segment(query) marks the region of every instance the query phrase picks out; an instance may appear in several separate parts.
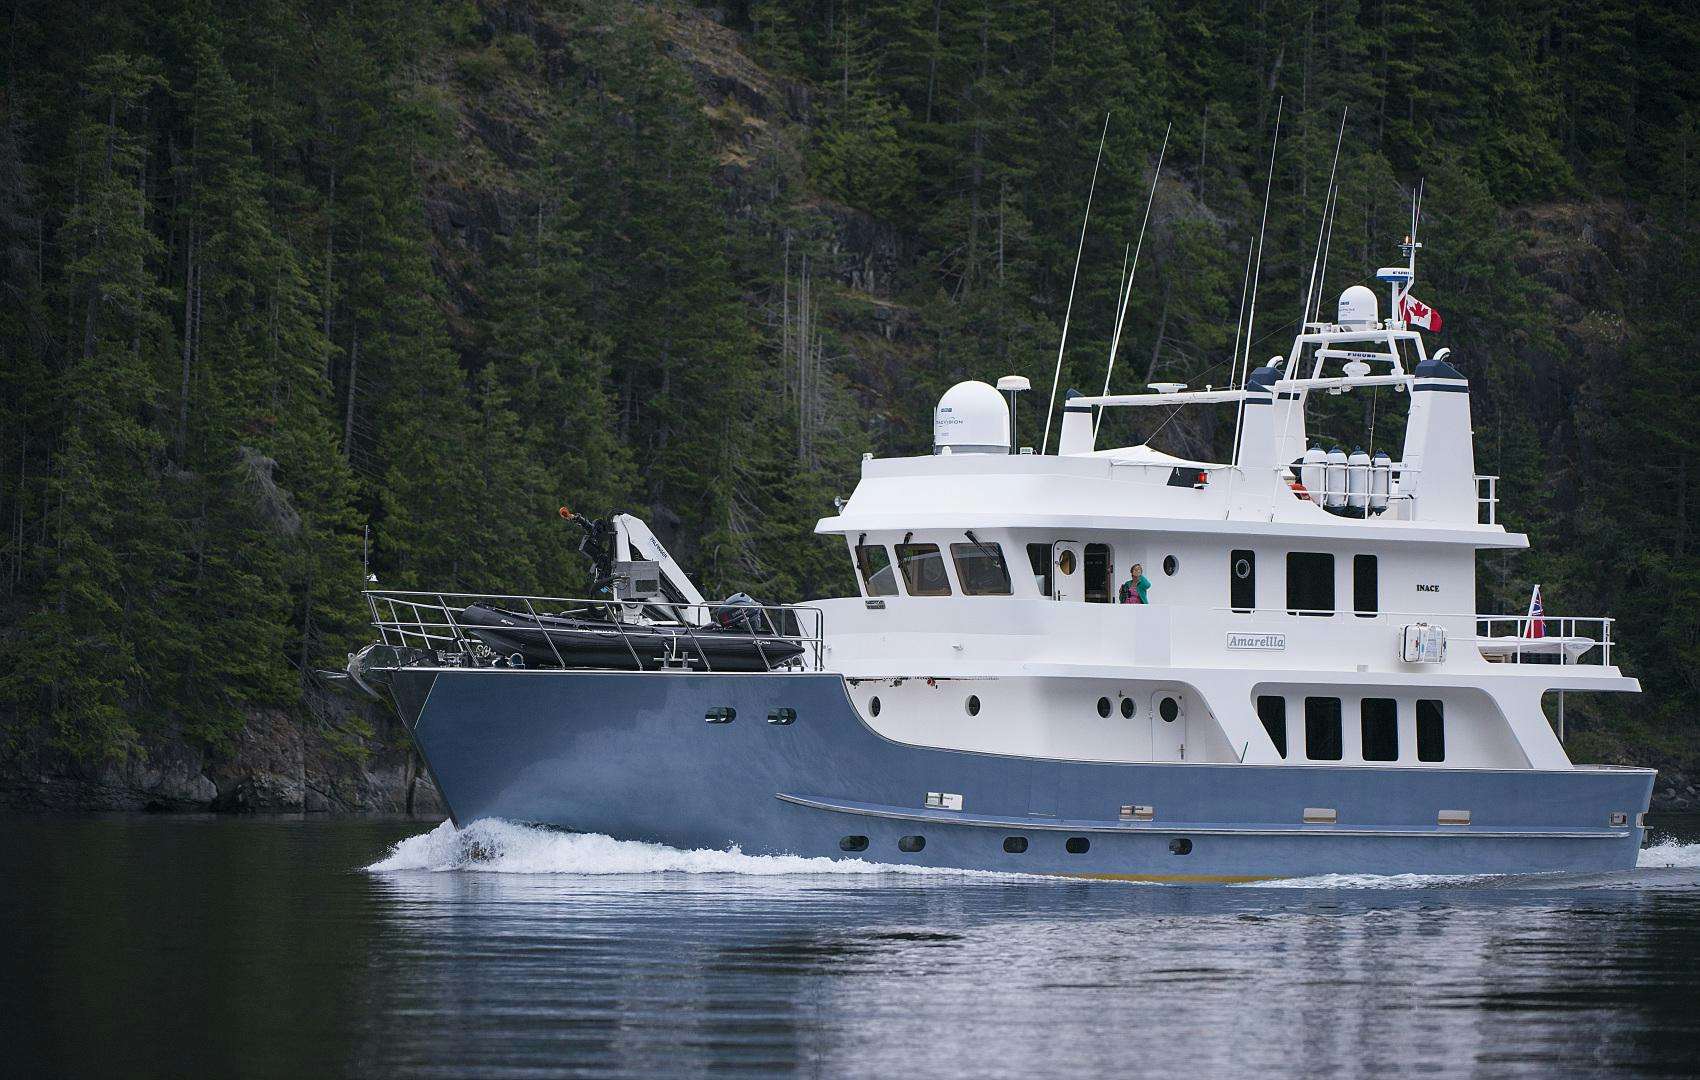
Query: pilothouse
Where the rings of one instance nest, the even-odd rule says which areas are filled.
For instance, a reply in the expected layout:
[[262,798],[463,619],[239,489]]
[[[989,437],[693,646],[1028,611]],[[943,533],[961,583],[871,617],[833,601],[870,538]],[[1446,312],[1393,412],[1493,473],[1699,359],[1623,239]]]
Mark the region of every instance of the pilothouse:
[[[1019,445],[1020,377],[956,384],[937,403],[932,455],[866,460],[853,495],[815,529],[854,563],[859,595],[784,606],[706,604],[655,540],[669,590],[640,596],[616,582],[589,600],[370,592],[379,641],[350,661],[363,685],[383,685],[408,722],[456,822],[494,816],[665,844],[980,869],[1193,881],[1227,881],[1322,873],[1455,873],[1607,870],[1634,866],[1654,773],[1571,763],[1546,706],[1568,691],[1637,692],[1613,662],[1612,619],[1476,611],[1476,553],[1529,546],[1498,521],[1496,478],[1475,472],[1468,380],[1444,348],[1431,355],[1423,338],[1440,316],[1410,296],[1417,243],[1405,241],[1406,265],[1382,270],[1389,310],[1363,285],[1344,290],[1331,319],[1306,318],[1288,350],[1219,388],[1159,383],[1138,394],[1065,395],[1055,453]],[[1232,409],[1234,446],[1228,462],[1198,460],[1145,445],[1099,447],[1100,419],[1110,409]],[[1319,396],[1375,393],[1405,413],[1398,446],[1324,440],[1306,422]]]

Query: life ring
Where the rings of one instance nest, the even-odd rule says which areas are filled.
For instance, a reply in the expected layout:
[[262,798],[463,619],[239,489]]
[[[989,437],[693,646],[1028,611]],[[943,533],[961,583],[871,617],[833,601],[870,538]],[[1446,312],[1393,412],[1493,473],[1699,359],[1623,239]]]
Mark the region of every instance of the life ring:
[[1310,501],[1314,501],[1305,486],[1299,480],[1292,480],[1289,485],[1295,496],[1303,500]]

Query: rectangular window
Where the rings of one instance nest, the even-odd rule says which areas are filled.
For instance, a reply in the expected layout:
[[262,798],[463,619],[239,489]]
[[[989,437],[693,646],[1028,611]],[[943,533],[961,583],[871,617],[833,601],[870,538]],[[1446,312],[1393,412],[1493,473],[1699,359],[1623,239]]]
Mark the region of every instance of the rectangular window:
[[1048,598],[1052,595],[1051,558],[1051,545],[1047,543],[1029,543],[1026,548],[1030,564],[1030,568],[1040,595]]
[[936,544],[901,544],[896,546],[896,554],[908,594],[912,596],[947,596],[952,594],[943,558]]
[[1290,552],[1287,556],[1287,607],[1290,614],[1329,616],[1333,614],[1335,606],[1334,556],[1326,553]]
[[1340,698],[1306,697],[1305,702],[1306,740],[1306,757],[1311,760],[1337,761],[1343,758],[1342,709]]
[[1397,761],[1399,756],[1397,721],[1397,706],[1394,699],[1378,698],[1366,698],[1361,700],[1361,724],[1362,756],[1364,761]]
[[1353,561],[1354,583],[1354,612],[1361,617],[1370,617],[1379,611],[1378,562],[1377,556],[1360,554],[1355,556]]
[[1113,565],[1110,546],[1104,544],[1087,543],[1084,550],[1084,563],[1085,573],[1084,586],[1086,603],[1111,603],[1113,584],[1112,580]]
[[964,593],[970,595],[1009,595],[1011,591],[1010,577],[999,545],[992,543],[975,542],[971,543],[954,543],[949,547],[956,566],[958,580]]
[[855,559],[868,596],[886,596],[897,595],[898,590],[890,557],[885,546],[861,544],[855,547]]
[[1257,712],[1279,756],[1284,759],[1287,757],[1287,743],[1285,698],[1277,695],[1260,695],[1256,700]]
[[1249,612],[1256,608],[1256,571],[1255,552],[1248,550],[1233,550],[1230,554],[1230,597],[1231,607],[1238,612]]
[[1440,762],[1445,760],[1445,730],[1443,701],[1419,698],[1416,709],[1417,753],[1418,760],[1426,762]]

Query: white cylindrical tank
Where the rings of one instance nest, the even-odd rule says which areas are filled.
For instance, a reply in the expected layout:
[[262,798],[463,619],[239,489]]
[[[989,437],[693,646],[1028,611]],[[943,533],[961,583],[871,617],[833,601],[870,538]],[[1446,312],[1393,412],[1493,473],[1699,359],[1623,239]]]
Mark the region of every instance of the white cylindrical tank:
[[1378,450],[1374,455],[1371,463],[1370,476],[1369,509],[1371,513],[1378,514],[1386,511],[1389,501],[1391,478],[1391,459],[1385,451]]
[[1354,284],[1343,291],[1338,302],[1337,321],[1340,325],[1354,329],[1371,329],[1379,322],[1378,305],[1376,295],[1369,287]]
[[1312,500],[1320,504],[1323,492],[1324,476],[1324,467],[1327,455],[1326,451],[1319,446],[1312,446],[1304,453],[1299,470],[1300,481]]
[[1347,494],[1347,506],[1355,515],[1366,515],[1369,504],[1370,488],[1371,456],[1361,448],[1355,448],[1348,459]]
[[1342,447],[1336,446],[1327,452],[1323,490],[1323,504],[1325,509],[1334,510],[1342,508],[1346,505],[1347,489],[1348,456]]
[[992,385],[978,381],[964,381],[953,386],[942,395],[935,409],[935,453],[1008,453],[1010,432],[1008,411],[1004,399]]

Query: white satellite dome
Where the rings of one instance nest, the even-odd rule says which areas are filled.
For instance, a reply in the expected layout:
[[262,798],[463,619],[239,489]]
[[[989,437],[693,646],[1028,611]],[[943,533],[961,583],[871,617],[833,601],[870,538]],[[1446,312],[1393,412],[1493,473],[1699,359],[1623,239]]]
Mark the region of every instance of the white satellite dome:
[[1353,285],[1344,290],[1340,297],[1338,305],[1337,323],[1348,328],[1359,329],[1371,329],[1379,322],[1377,298],[1371,289],[1362,285]]
[[1005,400],[991,384],[978,381],[964,381],[953,386],[941,396],[934,412],[935,453],[1008,453],[1010,441],[1009,415]]

